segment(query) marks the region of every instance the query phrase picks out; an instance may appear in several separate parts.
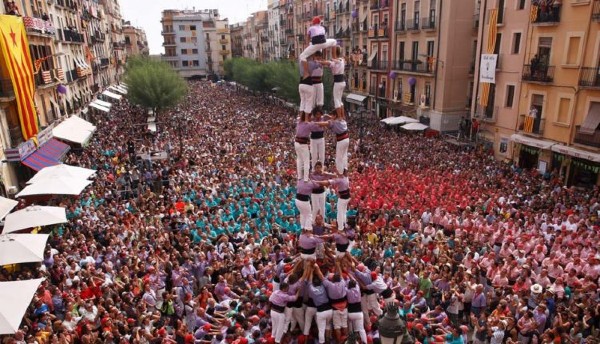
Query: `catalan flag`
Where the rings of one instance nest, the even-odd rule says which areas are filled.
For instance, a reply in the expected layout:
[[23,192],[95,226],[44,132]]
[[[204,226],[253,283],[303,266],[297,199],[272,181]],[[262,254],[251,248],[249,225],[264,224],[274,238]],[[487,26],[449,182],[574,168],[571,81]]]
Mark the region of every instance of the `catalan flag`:
[[[486,49],[485,49],[487,54],[493,54],[495,49],[496,42],[497,30],[498,9],[490,9],[490,15],[488,29],[488,35]],[[490,87],[491,87],[489,83],[481,83],[482,88],[480,97],[479,102],[480,106],[485,107],[488,105],[490,92]]]
[[6,70],[11,78],[16,100],[23,138],[26,140],[36,136],[39,130],[37,113],[34,103],[34,96],[35,88],[33,76],[34,72],[32,60],[30,55],[29,46],[22,18],[10,15],[0,15],[0,69]]

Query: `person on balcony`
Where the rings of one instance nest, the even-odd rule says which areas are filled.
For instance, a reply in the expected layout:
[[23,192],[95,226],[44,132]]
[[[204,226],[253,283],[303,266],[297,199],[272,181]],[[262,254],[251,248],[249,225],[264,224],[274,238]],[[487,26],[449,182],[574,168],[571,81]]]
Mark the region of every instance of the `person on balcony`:
[[19,10],[14,1],[9,1],[7,4],[7,13],[8,15],[21,16]]

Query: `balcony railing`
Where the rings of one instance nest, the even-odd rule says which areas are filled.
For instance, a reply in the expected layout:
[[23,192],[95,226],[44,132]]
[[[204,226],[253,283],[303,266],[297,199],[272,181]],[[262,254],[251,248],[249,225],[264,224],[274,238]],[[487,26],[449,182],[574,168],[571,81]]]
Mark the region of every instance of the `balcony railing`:
[[369,29],[368,32],[368,37],[371,38],[388,38],[388,32],[387,27],[379,28],[375,27],[374,29]]
[[113,42],[113,49],[120,50],[121,50],[125,49],[125,42]]
[[600,21],[600,0],[594,0],[592,12],[592,20],[596,21]]
[[396,22],[395,29],[396,32],[405,32],[406,30],[406,23],[403,21],[399,21],[401,22]]
[[101,58],[100,61],[100,66],[103,67],[107,67],[110,63],[110,59],[108,58]]
[[15,96],[13,87],[12,82],[10,79],[0,79],[0,98],[10,98]]
[[600,68],[598,67],[592,68],[594,67],[581,67],[581,73],[579,81],[579,86],[586,87],[600,87]]
[[386,8],[389,6],[389,1],[391,0],[371,0],[370,3],[370,9],[372,10],[376,10]]
[[549,83],[553,82],[554,74],[554,66],[550,66],[540,65],[534,68],[530,65],[524,65],[522,77],[522,81],[528,81]]
[[371,64],[370,68],[374,70],[386,70],[388,67],[388,61],[384,60],[373,60],[371,63]]
[[417,73],[431,74],[434,72],[432,64],[427,63],[423,63],[422,61],[401,60],[395,62],[394,67],[395,70],[410,72]]
[[545,119],[531,116],[522,114],[519,117],[519,122],[518,129],[520,132],[537,135],[543,135],[545,123]]
[[293,35],[294,33],[293,29],[286,29],[285,32],[286,35]]
[[161,44],[164,46],[174,46],[177,44],[173,41],[166,41]]
[[83,43],[84,41],[84,35],[73,30],[65,29],[62,30],[57,30],[60,40],[65,41],[63,42]]
[[600,130],[596,130],[591,134],[583,132],[580,131],[580,125],[579,125],[577,126],[576,127],[576,132],[574,138],[574,142],[578,144],[580,144],[592,147],[600,148]]
[[66,72],[67,80],[68,83],[70,83],[77,80],[79,77],[76,69],[72,69],[72,70]]
[[421,19],[422,25],[422,29],[425,30],[435,30],[436,28],[435,18],[428,18],[426,17]]
[[410,31],[419,31],[420,29],[420,25],[419,27],[420,20],[410,19],[408,20],[407,21],[407,30]]
[[545,25],[557,25],[560,21],[560,17],[561,5],[557,6],[547,6],[542,9],[542,7],[538,6],[535,14],[532,14],[532,23],[536,24]]
[[97,30],[92,34],[91,39],[92,37],[92,44],[95,44],[100,42],[104,42],[105,40],[106,35],[103,33]]
[[164,35],[171,35],[175,34],[175,31],[171,29],[167,30],[165,30],[161,31],[161,34]]
[[23,16],[23,22],[28,34],[40,34],[45,35],[52,36],[57,32],[50,20],[44,20],[39,18]]

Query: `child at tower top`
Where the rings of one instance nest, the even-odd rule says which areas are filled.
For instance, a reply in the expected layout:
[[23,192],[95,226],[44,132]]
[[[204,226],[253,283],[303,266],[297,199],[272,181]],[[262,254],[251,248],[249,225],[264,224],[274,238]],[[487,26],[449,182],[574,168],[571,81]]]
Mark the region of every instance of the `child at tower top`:
[[311,75],[306,73],[309,71],[308,66],[307,58],[315,53],[320,50],[332,47],[336,45],[336,39],[326,39],[326,33],[325,29],[321,24],[321,19],[317,16],[312,19],[312,25],[307,29],[307,34],[311,42],[305,50],[299,55],[300,61],[304,66],[304,71],[305,75],[302,77],[307,78]]

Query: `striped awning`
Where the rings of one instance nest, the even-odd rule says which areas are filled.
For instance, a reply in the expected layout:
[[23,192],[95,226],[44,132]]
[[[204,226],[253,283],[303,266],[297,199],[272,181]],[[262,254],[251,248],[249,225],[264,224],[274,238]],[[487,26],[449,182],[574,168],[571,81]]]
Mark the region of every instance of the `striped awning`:
[[67,144],[63,143],[53,138],[46,143],[36,151],[24,160],[23,159],[22,163],[36,171],[38,171],[45,167],[57,165],[61,163],[60,161],[69,150],[70,148]]

